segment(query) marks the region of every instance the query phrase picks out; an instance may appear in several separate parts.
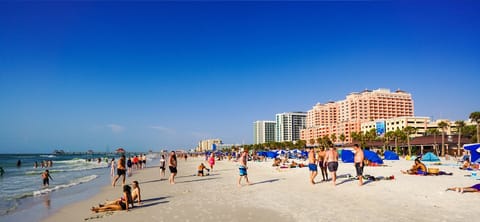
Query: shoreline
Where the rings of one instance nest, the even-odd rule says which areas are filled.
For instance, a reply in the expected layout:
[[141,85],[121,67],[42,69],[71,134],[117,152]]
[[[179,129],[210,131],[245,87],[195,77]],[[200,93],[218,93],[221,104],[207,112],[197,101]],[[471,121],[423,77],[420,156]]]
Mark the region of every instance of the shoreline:
[[[62,208],[42,221],[147,221],[256,221],[260,220],[271,221],[351,221],[360,218],[372,221],[399,220],[432,221],[457,221],[475,217],[475,212],[467,206],[476,206],[480,200],[480,194],[461,194],[443,191],[449,186],[469,186],[480,182],[464,176],[467,172],[461,171],[447,161],[443,161],[446,165],[437,167],[444,171],[453,172],[454,176],[422,176],[402,175],[399,170],[411,167],[412,162],[404,160],[394,161],[386,161],[387,167],[365,167],[365,174],[380,176],[395,175],[395,180],[370,181],[360,188],[357,180],[347,180],[346,175],[355,173],[353,164],[340,163],[339,172],[340,177],[335,188],[330,182],[321,182],[312,186],[308,181],[308,168],[278,169],[271,166],[272,161],[264,162],[249,162],[249,175],[252,185],[237,188],[238,171],[236,163],[225,160],[217,162],[211,176],[201,177],[195,176],[196,168],[200,162],[204,162],[204,158],[189,158],[187,162],[179,159],[179,174],[175,185],[168,184],[168,179],[160,180],[158,164],[154,164],[147,169],[139,170],[131,177],[126,179],[129,185],[134,179],[139,181],[142,192],[143,204],[127,212],[121,211],[106,213],[91,213],[90,207],[104,201],[118,198],[121,194],[121,185],[114,188],[108,185],[100,188],[96,195],[68,205]],[[321,180],[321,174],[315,178],[317,182]],[[167,168],[166,177],[170,176]]]

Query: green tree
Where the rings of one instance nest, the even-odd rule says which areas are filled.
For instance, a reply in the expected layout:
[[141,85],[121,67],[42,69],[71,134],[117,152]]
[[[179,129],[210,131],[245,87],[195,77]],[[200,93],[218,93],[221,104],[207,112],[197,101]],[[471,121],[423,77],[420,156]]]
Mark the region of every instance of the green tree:
[[322,137],[318,137],[316,141],[317,142],[317,146],[320,147],[322,147],[323,143],[323,138]]
[[398,143],[404,141],[405,139],[405,133],[401,130],[398,128],[394,131],[393,136],[394,134],[395,144],[395,148],[397,155],[399,152],[399,148]]
[[465,122],[463,120],[459,120],[455,122],[456,128],[457,126],[458,136],[457,152],[457,156],[460,156],[461,139],[462,131],[465,126]]
[[406,135],[407,141],[408,151],[408,155],[410,156],[412,155],[410,141],[410,135],[416,133],[416,129],[414,127],[408,126],[404,128],[403,131]]
[[295,145],[296,145],[296,148],[299,149],[304,149],[306,146],[306,141],[304,140],[298,140]]
[[395,137],[395,132],[393,131],[389,131],[385,133],[384,138],[384,153],[386,149],[386,146],[390,144],[390,141],[394,139]]
[[331,134],[330,138],[333,143],[337,140],[337,137],[335,133],[334,133],[332,134]]
[[477,131],[476,135],[477,143],[480,143],[480,112],[476,111],[477,112],[472,112],[469,117],[471,121],[476,123],[476,133]]
[[344,133],[342,133],[339,137],[339,138],[342,142],[342,148],[345,142],[346,138],[346,137]]
[[431,128],[427,130],[427,134],[435,136],[434,137],[434,146],[433,144],[434,150],[436,155],[438,156],[439,154],[437,146],[436,134],[437,136],[439,132],[440,131],[436,128]]
[[313,146],[315,146],[315,139],[311,138],[309,141],[309,144]]
[[442,133],[442,141],[441,156],[445,156],[445,132],[448,126],[448,123],[444,121],[442,121],[438,123],[438,128],[440,128]]

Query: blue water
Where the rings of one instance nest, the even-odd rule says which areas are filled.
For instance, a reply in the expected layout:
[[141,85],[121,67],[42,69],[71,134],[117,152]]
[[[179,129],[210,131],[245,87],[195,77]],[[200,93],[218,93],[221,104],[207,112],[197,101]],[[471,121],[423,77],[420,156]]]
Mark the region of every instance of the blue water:
[[[39,154],[0,154],[0,165],[4,170],[4,174],[0,178],[0,216],[12,214],[27,207],[41,199],[49,198],[51,194],[57,191],[73,189],[79,185],[91,183],[95,180],[99,180],[99,177],[108,178],[110,171],[107,160],[113,157],[118,158],[120,157],[114,154],[75,154],[61,155]],[[43,187],[41,175],[48,168],[53,179],[48,187]],[[44,160],[50,160],[54,163],[52,167],[42,168],[39,163]],[[17,160],[21,160],[21,166],[17,167]],[[35,160],[39,164],[38,168],[34,168]],[[94,159],[88,162],[87,159]],[[102,159],[98,163],[98,158]]]

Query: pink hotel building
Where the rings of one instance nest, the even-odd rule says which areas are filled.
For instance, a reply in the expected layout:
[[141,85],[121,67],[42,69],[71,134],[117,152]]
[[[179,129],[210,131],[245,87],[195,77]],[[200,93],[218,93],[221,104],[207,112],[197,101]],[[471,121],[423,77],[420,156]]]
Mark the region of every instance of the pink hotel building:
[[[337,140],[333,142],[337,144],[344,142],[348,143],[352,141],[350,134],[353,132],[361,132],[361,123],[381,119],[386,119],[405,116],[410,117],[414,115],[413,101],[410,93],[399,90],[392,92],[388,89],[378,89],[376,90],[365,90],[360,93],[350,93],[345,100],[323,104],[318,103],[312,109],[307,112],[306,123],[306,128],[301,131],[300,138],[311,145],[310,140],[314,138],[315,142],[319,137],[326,135],[330,136],[335,133]],[[340,141],[339,136],[345,134],[345,141]]]

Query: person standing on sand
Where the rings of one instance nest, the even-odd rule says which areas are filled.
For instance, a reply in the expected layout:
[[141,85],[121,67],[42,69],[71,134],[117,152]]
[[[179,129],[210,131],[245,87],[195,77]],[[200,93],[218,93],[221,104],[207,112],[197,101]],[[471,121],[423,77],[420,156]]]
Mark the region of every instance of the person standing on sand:
[[334,145],[330,145],[329,151],[326,152],[325,160],[324,162],[324,166],[328,167],[328,170],[331,172],[332,176],[333,185],[335,186],[336,184],[336,172],[338,169],[338,154],[336,150],[333,146]]
[[313,186],[315,183],[315,181],[314,180],[318,173],[317,165],[317,161],[315,157],[314,149],[313,148],[309,148],[308,151],[308,160],[309,164],[308,165],[310,173],[310,181]]
[[166,162],[165,155],[162,154],[160,161],[160,169],[161,171],[160,174],[162,180],[165,176],[165,170]]
[[126,169],[125,165],[126,161],[125,159],[125,155],[122,155],[118,162],[117,170],[117,174],[113,181],[112,186],[115,187],[117,180],[121,177],[119,176],[123,176],[122,181],[122,186],[125,185],[126,175]]
[[110,163],[111,169],[111,174],[110,172],[111,177],[114,177],[115,175],[115,158],[112,158]]
[[169,165],[169,169],[171,173],[169,179],[170,184],[175,184],[175,182],[174,180],[177,173],[177,160],[176,155],[174,151],[171,151],[170,156],[169,154],[169,159],[168,163]]
[[247,164],[248,152],[245,150],[244,150],[241,155],[239,159],[240,164],[239,169],[239,173],[238,186],[241,187],[241,181],[242,177],[244,177],[247,184],[248,185],[250,185],[250,183],[248,179],[247,172],[247,168],[248,170]]
[[326,153],[323,147],[318,153],[317,157],[318,159],[318,164],[321,170],[322,176],[322,181],[328,181],[328,174],[327,169],[324,164],[325,160],[325,157]]
[[359,186],[362,186],[363,184],[363,179],[364,157],[364,153],[362,149],[360,148],[358,144],[354,144],[354,152],[355,150],[354,158],[354,162],[357,176],[359,180]]
[[208,161],[210,168],[211,172],[213,172],[213,167],[215,164],[215,156],[213,152],[209,155],[211,156],[209,157]]

